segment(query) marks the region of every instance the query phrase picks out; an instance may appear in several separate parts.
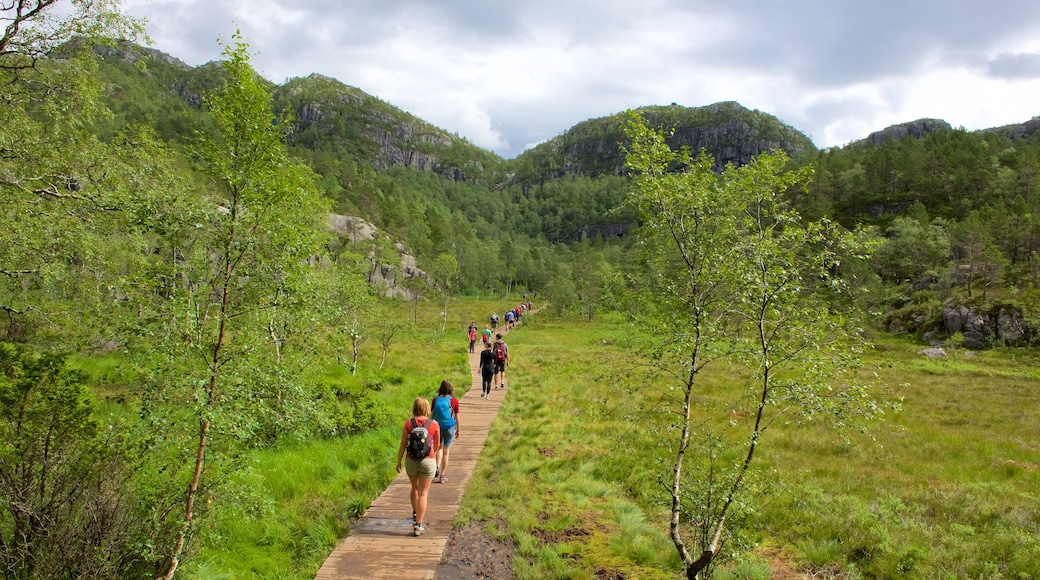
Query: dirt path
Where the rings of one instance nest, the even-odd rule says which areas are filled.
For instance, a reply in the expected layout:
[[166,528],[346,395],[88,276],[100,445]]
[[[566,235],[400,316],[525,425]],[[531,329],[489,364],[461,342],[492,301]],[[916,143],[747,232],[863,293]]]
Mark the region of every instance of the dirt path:
[[[464,493],[494,420],[507,393],[504,389],[492,390],[490,401],[481,398],[481,378],[477,369],[480,348],[468,357],[473,385],[460,400],[460,435],[451,447],[448,481],[442,484],[433,483],[428,498],[429,506],[426,516],[426,532],[420,537],[413,536],[408,480],[403,470],[375,501],[327,559],[316,575],[316,580],[367,579],[432,579],[436,573]],[[539,308],[525,315],[535,314]]]

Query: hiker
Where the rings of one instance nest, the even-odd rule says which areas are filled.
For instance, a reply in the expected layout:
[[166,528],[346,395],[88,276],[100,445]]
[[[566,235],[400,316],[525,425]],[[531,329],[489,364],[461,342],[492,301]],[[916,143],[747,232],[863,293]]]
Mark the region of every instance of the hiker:
[[435,474],[434,482],[443,483],[447,482],[446,472],[449,461],[450,449],[455,438],[459,436],[459,400],[453,396],[453,387],[450,381],[444,379],[439,387],[438,394],[433,400],[431,406],[432,413],[431,418],[436,421],[440,429],[440,444],[437,449],[436,456],[437,470]]
[[[400,473],[403,459],[406,472],[411,485],[410,499],[413,510],[413,534],[419,537],[425,530],[424,518],[427,508],[427,497],[436,469],[435,453],[439,447],[440,433],[438,424],[430,418],[431,411],[430,402],[419,396],[413,403],[412,410],[413,417],[404,423],[401,440],[397,455],[396,471]],[[426,433],[425,444],[421,451],[429,449],[425,456],[418,453],[416,437],[412,437],[413,431],[418,431]],[[412,457],[417,454],[420,458]]]
[[491,339],[493,332],[486,324],[484,329],[481,334],[481,339],[483,343],[487,344],[491,344]]
[[[493,354],[496,366],[495,382],[497,383],[495,388],[505,388],[505,370],[509,360],[508,346],[502,339],[502,334],[496,334],[496,340],[493,346]],[[501,379],[497,379],[498,375],[501,375]]]
[[507,311],[504,316],[505,316],[506,327],[511,329],[513,327],[515,320],[515,313],[512,311]]
[[482,377],[482,398],[490,399],[490,393],[493,378],[497,370],[492,349],[492,345],[490,341],[484,341],[484,349],[480,354],[480,359],[479,366]]
[[497,313],[493,313],[490,318],[490,321],[491,329],[496,330],[498,325],[500,321],[499,317]]
[[475,353],[475,345],[478,334],[476,324],[475,326],[475,321],[471,321],[471,322],[468,328],[469,350],[469,353]]

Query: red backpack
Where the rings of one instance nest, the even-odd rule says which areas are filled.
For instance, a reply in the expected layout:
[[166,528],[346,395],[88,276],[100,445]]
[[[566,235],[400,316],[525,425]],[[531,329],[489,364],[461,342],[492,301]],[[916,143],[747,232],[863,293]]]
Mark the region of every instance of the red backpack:
[[494,357],[497,362],[504,362],[506,359],[506,350],[504,342],[499,341],[495,343],[493,349]]

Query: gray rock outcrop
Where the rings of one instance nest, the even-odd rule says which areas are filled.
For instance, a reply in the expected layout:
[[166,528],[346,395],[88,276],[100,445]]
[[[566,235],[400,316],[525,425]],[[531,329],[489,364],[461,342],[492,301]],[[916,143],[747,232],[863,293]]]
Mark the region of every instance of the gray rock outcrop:
[[909,135],[915,138],[920,138],[931,132],[939,130],[952,130],[951,125],[944,120],[927,118],[923,118],[914,121],[893,125],[881,130],[869,134],[865,141],[874,146],[879,146],[889,141],[900,139]]
[[416,298],[415,293],[409,288],[413,279],[427,280],[427,273],[418,267],[415,257],[409,254],[402,243],[393,243],[393,256],[387,256],[385,252],[377,251],[378,244],[374,243],[382,236],[374,225],[356,216],[332,214],[329,218],[328,227],[346,243],[357,244],[371,243],[366,254],[371,263],[368,275],[368,282],[387,297]]
[[1035,332],[1028,324],[1020,307],[1005,304],[993,306],[988,311],[980,311],[968,306],[948,303],[944,308],[942,316],[943,324],[948,335],[960,333],[963,337],[963,345],[967,348],[980,349],[994,343],[1010,346],[1020,346],[1026,344]]

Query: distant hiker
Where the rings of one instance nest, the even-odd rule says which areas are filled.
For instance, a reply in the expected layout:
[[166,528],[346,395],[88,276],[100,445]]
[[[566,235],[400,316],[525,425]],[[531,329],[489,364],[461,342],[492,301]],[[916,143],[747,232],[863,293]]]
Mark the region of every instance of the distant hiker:
[[493,332],[488,325],[485,325],[485,329],[481,332],[482,337],[481,339],[483,343],[487,344],[491,344],[491,339]]
[[[506,388],[505,381],[506,380],[505,371],[509,360],[508,345],[502,339],[502,334],[496,334],[496,340],[493,346],[493,354],[496,366],[495,382],[497,383],[495,388]],[[497,379],[500,374],[501,378]]]
[[471,321],[469,328],[468,326],[469,352],[470,353],[475,353],[475,345],[477,337],[478,337],[477,328],[474,321]]
[[500,319],[497,313],[493,313],[490,318],[490,323],[491,327],[494,331],[497,327],[500,321]]
[[512,328],[516,319],[514,311],[507,311],[504,316],[505,316],[505,320],[507,328]]
[[527,292],[525,289],[522,293],[522,300],[526,301],[527,296]]
[[438,423],[430,418],[431,410],[430,404],[425,398],[419,397],[413,402],[412,411],[413,417],[405,422],[397,455],[396,471],[400,473],[403,459],[405,469],[411,485],[410,499],[413,510],[413,534],[419,537],[425,530],[424,518],[427,508],[427,497],[436,469],[435,454],[439,447],[440,431]]
[[480,371],[482,375],[482,398],[490,399],[490,394],[493,378],[496,373],[497,369],[492,349],[492,345],[490,341],[484,341],[484,349],[480,354]]
[[442,483],[447,482],[446,471],[448,466],[450,449],[455,438],[459,436],[459,400],[453,396],[453,387],[450,381],[443,380],[438,391],[438,396],[434,398],[431,405],[432,411],[431,418],[440,426],[440,444],[436,452],[437,471],[435,475],[435,482]]

